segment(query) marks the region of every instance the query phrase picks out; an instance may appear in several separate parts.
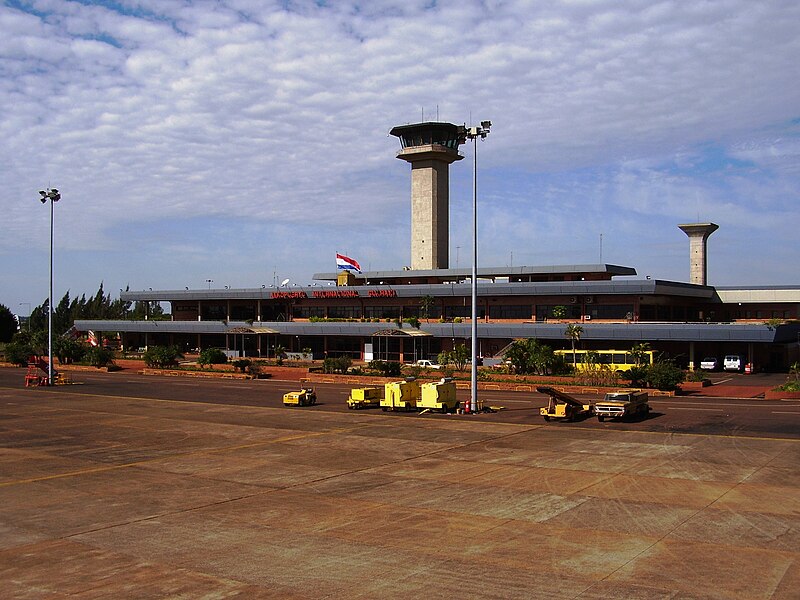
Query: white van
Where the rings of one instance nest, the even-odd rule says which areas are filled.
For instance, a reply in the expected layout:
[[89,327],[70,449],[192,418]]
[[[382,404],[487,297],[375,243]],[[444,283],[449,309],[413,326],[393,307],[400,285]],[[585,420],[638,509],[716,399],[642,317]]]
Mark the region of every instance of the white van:
[[741,356],[737,355],[725,355],[723,363],[723,367],[725,371],[739,371],[743,370],[744,366],[744,360]]

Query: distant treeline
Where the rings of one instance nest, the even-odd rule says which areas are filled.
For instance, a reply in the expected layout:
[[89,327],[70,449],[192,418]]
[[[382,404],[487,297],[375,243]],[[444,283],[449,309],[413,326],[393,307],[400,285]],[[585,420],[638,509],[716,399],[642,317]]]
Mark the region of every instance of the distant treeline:
[[[119,299],[112,299],[110,294],[105,294],[102,282],[94,296],[87,297],[85,293],[78,298],[70,299],[70,294],[68,290],[54,308],[53,315],[53,329],[54,335],[61,335],[71,328],[75,320],[83,319],[124,320],[134,320],[143,319],[147,314],[149,319],[158,319],[163,317],[165,313],[158,302],[137,302],[133,303]],[[47,298],[43,303],[32,310],[30,315],[29,324],[31,332],[47,330],[48,326],[48,312],[49,302]]]

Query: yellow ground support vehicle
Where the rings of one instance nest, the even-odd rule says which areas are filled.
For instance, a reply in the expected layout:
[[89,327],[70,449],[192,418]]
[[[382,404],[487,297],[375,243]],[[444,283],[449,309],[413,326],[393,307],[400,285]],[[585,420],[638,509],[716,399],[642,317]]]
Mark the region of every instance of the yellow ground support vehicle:
[[647,392],[639,390],[623,390],[616,392],[606,393],[604,399],[596,403],[594,407],[594,412],[597,416],[598,420],[602,422],[607,418],[621,418],[626,416],[641,415],[646,417],[650,410]]
[[283,402],[284,406],[304,406],[316,404],[316,394],[314,389],[310,387],[303,387],[301,390],[288,392],[283,397]]
[[552,419],[562,419],[568,421],[572,421],[579,417],[592,414],[592,405],[583,403],[571,396],[547,386],[540,386],[536,388],[538,392],[549,395],[550,398],[547,406],[540,408],[540,413],[546,422]]
[[415,380],[408,380],[404,381],[385,383],[385,393],[384,398],[380,400],[380,406],[383,411],[408,411],[415,410],[420,397],[420,384]]
[[352,388],[347,403],[349,409],[354,409],[379,407],[383,397],[384,387],[365,387],[361,388]]
[[426,409],[437,410],[446,413],[457,408],[459,403],[456,399],[456,384],[449,378],[442,378],[440,381],[421,384],[421,393],[420,398],[416,405],[418,409]]

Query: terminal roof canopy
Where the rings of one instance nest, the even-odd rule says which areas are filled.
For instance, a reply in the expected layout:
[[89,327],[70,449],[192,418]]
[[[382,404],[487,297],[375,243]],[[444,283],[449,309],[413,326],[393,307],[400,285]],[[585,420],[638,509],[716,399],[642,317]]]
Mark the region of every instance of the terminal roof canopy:
[[465,142],[466,127],[444,122],[427,122],[393,127],[389,134],[400,138],[402,148],[432,145],[438,145],[457,150],[459,145]]
[[[488,280],[506,279],[510,282],[572,281],[585,281],[608,280],[615,276],[635,276],[637,271],[633,268],[615,265],[601,264],[603,265],[562,265],[550,266],[484,267],[477,270],[478,278]],[[471,278],[471,269],[449,269],[378,271],[365,272],[355,277],[358,285],[397,285],[457,283]],[[338,273],[315,273],[312,279],[320,281],[336,281]]]

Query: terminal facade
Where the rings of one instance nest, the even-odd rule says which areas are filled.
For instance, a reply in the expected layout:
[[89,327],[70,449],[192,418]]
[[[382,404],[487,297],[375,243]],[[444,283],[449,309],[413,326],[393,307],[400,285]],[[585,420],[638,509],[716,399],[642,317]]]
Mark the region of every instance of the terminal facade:
[[[316,273],[313,286],[277,286],[248,289],[122,291],[120,299],[144,303],[165,302],[171,306],[171,320],[115,321],[76,321],[76,330],[119,334],[124,349],[134,350],[153,345],[177,345],[184,353],[215,346],[248,357],[272,357],[277,346],[291,352],[312,353],[315,359],[345,355],[357,360],[379,359],[406,362],[430,358],[459,344],[470,345],[471,269],[448,269],[448,166],[461,158],[457,148],[465,139],[465,128],[447,123],[423,123],[396,127],[390,132],[402,141],[398,158],[412,164],[412,213],[411,266],[397,271]],[[636,277],[635,268],[608,264],[477,268],[478,357],[494,357],[517,338],[536,338],[556,349],[571,347],[565,332],[567,325],[578,323],[583,329],[578,346],[586,349],[628,349],[644,341],[687,368],[695,368],[703,357],[739,354],[755,369],[784,370],[800,358],[800,285],[735,288],[714,287],[706,284],[706,241],[717,227],[713,222],[678,225],[690,238],[690,283]]]

